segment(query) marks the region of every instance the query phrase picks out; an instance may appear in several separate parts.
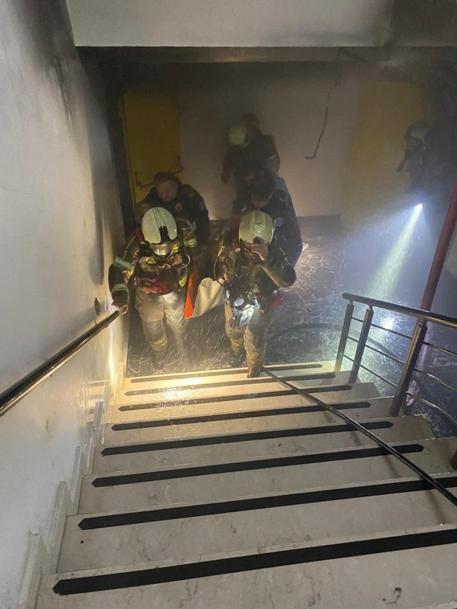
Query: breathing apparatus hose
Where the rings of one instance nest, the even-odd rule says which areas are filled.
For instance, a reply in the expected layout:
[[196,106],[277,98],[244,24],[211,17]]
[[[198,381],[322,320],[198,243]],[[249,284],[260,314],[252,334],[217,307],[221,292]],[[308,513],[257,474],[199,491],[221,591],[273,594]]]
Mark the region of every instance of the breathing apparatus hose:
[[[226,299],[233,308],[241,312],[246,309],[256,305],[256,298],[244,284],[243,278],[238,275],[236,266],[234,276],[229,280],[218,278],[217,266],[225,246],[222,244],[219,249],[213,265],[213,276],[216,282],[224,288],[226,295]],[[235,305],[236,300],[242,299],[243,304]]]
[[342,419],[369,438],[413,471],[442,495],[457,508],[457,497],[449,491],[438,481],[393,447],[388,444],[378,436],[367,429],[361,424],[343,412],[328,404],[301,388],[296,387],[288,381],[278,376],[270,370],[263,367],[262,370],[269,376],[284,386],[293,391],[297,394],[310,400],[327,411]]
[[225,286],[225,281],[223,284],[220,280],[218,276],[217,267],[219,260],[224,249],[224,245],[223,242],[220,246],[216,256],[214,260],[212,271],[213,271],[213,278],[217,283],[223,287]]

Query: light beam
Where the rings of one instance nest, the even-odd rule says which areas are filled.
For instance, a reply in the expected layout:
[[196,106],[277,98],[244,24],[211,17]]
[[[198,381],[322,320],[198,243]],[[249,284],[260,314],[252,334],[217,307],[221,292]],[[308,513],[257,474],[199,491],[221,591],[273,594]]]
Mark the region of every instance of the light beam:
[[416,225],[424,205],[420,203],[409,210],[409,218],[406,219],[406,223],[385,258],[372,281],[369,292],[376,298],[384,300],[388,300],[395,298],[396,288],[399,281],[405,260],[410,250]]

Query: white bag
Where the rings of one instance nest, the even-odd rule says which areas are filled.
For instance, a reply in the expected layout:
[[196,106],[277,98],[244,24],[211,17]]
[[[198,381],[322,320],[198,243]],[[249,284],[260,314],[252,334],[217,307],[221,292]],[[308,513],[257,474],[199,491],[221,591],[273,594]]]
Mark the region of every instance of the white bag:
[[217,282],[206,276],[199,284],[193,313],[191,318],[196,318],[203,315],[212,309],[223,304],[224,304],[224,288]]

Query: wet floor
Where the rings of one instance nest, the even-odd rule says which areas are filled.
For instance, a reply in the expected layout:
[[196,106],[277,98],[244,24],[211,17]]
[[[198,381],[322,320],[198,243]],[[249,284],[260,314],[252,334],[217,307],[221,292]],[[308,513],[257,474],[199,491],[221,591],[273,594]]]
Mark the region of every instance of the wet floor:
[[[266,363],[287,363],[335,359],[346,303],[341,296],[348,284],[347,265],[348,235],[337,223],[309,221],[301,224],[305,246],[296,267],[297,281],[289,290],[282,290],[283,304],[275,311],[269,333]],[[187,358],[183,359],[170,340],[170,348],[163,366],[157,368],[150,350],[144,339],[140,322],[136,312],[132,310],[128,359],[128,375],[132,376],[223,368],[230,366],[230,346],[225,334],[223,308],[219,307],[202,317],[189,322],[186,333]],[[360,369],[359,380],[375,383],[381,395],[393,395],[408,351],[409,340],[414,328],[414,320],[375,308],[374,323],[384,329],[373,327],[362,362],[365,367],[376,372],[381,378],[364,369]],[[426,382],[417,373],[412,388],[425,398],[439,403],[451,414],[457,418],[457,406],[452,394],[436,382]],[[429,420],[436,435],[449,435],[454,431],[448,423],[423,403],[410,400],[406,408],[412,414],[420,414]],[[423,363],[429,372],[439,374],[448,383],[452,384],[453,361],[447,356],[443,362],[442,353],[429,351]],[[444,347],[454,348],[455,337],[435,331],[434,341]],[[362,324],[354,320],[351,325],[350,336],[357,339]],[[353,357],[357,343],[349,340],[346,351],[347,357]],[[365,310],[364,305],[357,305],[354,315],[362,320]],[[352,361],[345,359],[342,367],[349,368]]]

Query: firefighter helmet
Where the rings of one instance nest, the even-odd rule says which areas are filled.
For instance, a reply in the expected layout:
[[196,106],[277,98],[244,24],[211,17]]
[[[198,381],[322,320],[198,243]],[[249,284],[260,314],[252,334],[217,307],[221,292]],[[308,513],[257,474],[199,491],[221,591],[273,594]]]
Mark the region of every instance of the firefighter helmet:
[[247,126],[243,123],[238,123],[229,127],[227,135],[228,142],[230,146],[239,147],[246,147],[248,144],[248,130]]
[[173,243],[176,239],[178,234],[176,221],[169,211],[161,207],[155,207],[148,210],[144,215],[142,221],[142,230],[145,240],[148,242],[155,253],[160,256],[167,256],[171,250]]
[[404,136],[406,140],[414,140],[425,144],[426,137],[430,128],[427,122],[423,121],[416,121],[409,126],[406,131]]
[[248,213],[242,216],[239,228],[239,237],[240,241],[250,244],[255,243],[256,239],[260,239],[268,245],[272,242],[274,231],[274,224],[272,218],[267,213],[257,210]]

